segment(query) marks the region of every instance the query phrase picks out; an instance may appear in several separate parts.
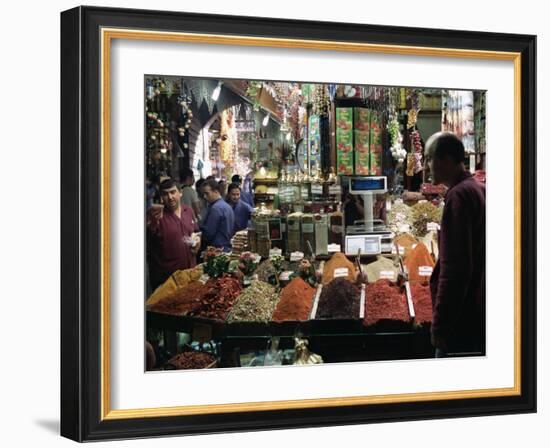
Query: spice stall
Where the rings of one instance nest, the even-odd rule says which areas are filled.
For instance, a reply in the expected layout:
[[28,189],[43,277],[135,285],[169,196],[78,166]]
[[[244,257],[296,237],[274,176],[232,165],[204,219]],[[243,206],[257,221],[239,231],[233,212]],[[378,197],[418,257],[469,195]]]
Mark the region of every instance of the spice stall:
[[[438,255],[437,238],[446,188],[432,185],[428,166],[423,161],[423,145],[428,131],[452,129],[459,134],[468,150],[467,166],[473,173],[485,150],[484,92],[461,92],[433,89],[233,80],[205,80],[180,77],[146,77],[147,177],[179,179],[181,170],[191,167],[197,179],[211,176],[225,184],[236,173],[244,180],[241,191],[254,197],[254,210],[247,228],[234,234],[231,253],[210,247],[200,254],[197,268],[174,272],[164,284],[146,295],[147,337],[165,356],[156,368],[225,367],[300,363],[312,355],[316,362],[331,362],[432,357],[434,352],[430,344],[431,300],[428,283]],[[195,360],[188,350],[201,354]]]

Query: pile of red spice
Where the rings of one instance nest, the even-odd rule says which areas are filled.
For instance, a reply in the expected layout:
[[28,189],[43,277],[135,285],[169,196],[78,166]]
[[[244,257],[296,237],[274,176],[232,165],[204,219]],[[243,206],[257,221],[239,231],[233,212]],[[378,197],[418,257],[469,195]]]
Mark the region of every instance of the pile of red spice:
[[312,287],[301,278],[296,276],[282,291],[279,302],[272,316],[272,320],[276,322],[289,321],[303,321],[308,320],[312,305],[313,299],[316,289]]
[[214,356],[203,352],[193,351],[187,351],[179,354],[171,358],[167,363],[169,366],[173,367],[177,370],[184,369],[203,369],[210,366],[215,360]]
[[394,285],[386,279],[380,279],[375,282],[367,285],[365,293],[365,311],[364,324],[368,326],[372,325],[381,320],[392,320],[396,321],[409,322],[410,318],[406,296],[401,291],[399,287]]
[[236,278],[226,275],[219,278],[209,280],[206,284],[208,290],[205,295],[200,298],[195,305],[187,315],[220,320],[225,320],[238,295],[240,294],[242,288],[240,283]]
[[427,323],[431,323],[432,319],[432,302],[430,289],[429,285],[411,284],[411,292],[415,313],[415,322],[421,325]]
[[225,320],[228,313],[241,291],[241,286],[239,281],[235,278],[226,275],[216,279],[211,279],[205,284],[196,281],[176,291],[157,303],[149,307],[149,310],[167,314],[195,316],[214,319]]
[[348,280],[342,277],[337,277],[329,283],[323,286],[319,300],[315,318],[332,319],[356,319],[359,317],[360,301],[360,289]]

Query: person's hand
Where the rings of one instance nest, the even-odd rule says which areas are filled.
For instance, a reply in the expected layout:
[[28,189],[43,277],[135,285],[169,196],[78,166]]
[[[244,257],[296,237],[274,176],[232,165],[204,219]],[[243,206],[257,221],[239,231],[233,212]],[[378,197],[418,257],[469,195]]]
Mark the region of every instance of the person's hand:
[[153,230],[157,228],[159,223],[163,216],[163,210],[164,206],[161,204],[154,204],[147,210],[146,219],[146,224]]
[[161,220],[163,216],[163,212],[164,206],[163,204],[152,204],[152,205],[149,210],[153,219],[157,221]]
[[434,348],[438,348],[442,350],[447,350],[447,344],[445,339],[440,337],[433,334],[431,336],[431,341],[432,345]]
[[191,247],[191,252],[196,255],[199,251],[201,246],[201,240],[200,236],[195,236],[194,241],[195,242],[194,246]]

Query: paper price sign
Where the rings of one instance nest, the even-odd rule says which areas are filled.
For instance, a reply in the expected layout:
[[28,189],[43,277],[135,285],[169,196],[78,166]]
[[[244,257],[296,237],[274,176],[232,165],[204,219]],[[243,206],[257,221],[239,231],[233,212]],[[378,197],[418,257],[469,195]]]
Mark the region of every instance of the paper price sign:
[[322,195],[323,193],[323,189],[322,185],[316,184],[312,184],[311,187],[312,194],[318,195]]
[[395,271],[380,271],[379,279],[395,280]]
[[418,274],[421,276],[429,276],[432,274],[433,270],[434,269],[430,266],[420,266],[418,269]]

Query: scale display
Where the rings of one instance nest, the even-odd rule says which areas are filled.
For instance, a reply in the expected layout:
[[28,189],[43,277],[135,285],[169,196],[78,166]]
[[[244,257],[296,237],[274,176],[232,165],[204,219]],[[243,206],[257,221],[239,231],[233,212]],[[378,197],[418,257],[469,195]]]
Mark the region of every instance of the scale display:
[[383,176],[371,176],[367,177],[349,177],[349,189],[350,193],[354,194],[375,193],[382,193],[387,191],[387,177]]
[[346,255],[356,255],[360,252],[362,256],[363,255],[376,255],[382,253],[381,240],[381,235],[347,235],[345,239],[345,251]]

